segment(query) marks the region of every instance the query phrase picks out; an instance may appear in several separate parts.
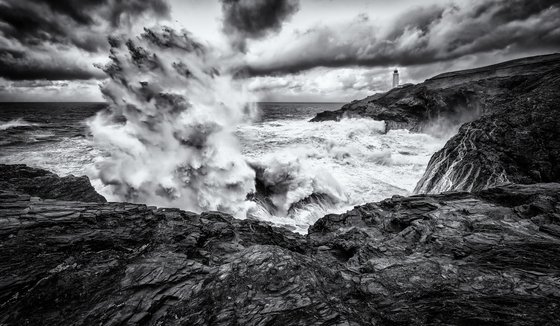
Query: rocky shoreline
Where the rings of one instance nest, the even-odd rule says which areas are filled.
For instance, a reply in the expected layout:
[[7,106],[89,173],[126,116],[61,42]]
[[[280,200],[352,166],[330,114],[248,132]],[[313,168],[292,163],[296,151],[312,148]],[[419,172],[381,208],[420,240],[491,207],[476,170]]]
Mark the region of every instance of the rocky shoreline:
[[[308,236],[304,236],[254,220],[237,220],[226,214],[215,212],[199,214],[127,203],[83,202],[39,198],[17,190],[20,177],[4,178],[0,198],[0,270],[3,276],[0,285],[0,323],[7,325],[229,325],[324,325],[463,325],[468,324],[553,325],[560,317],[560,184],[506,185],[474,193],[451,193],[394,198],[361,206],[342,215],[327,215],[310,228]],[[61,184],[61,188],[74,189],[81,185],[79,179]],[[20,167],[19,171],[45,173],[41,170]],[[3,164],[0,171],[14,169]]]
[[[560,319],[560,187],[560,103],[557,90],[560,78],[555,65],[560,64],[560,56],[553,55],[436,77],[421,86],[409,86],[346,105],[342,111],[320,115],[319,120],[354,114],[387,120],[389,129],[397,126],[418,130],[439,117],[459,121],[471,119],[432,159],[417,191],[422,194],[406,197],[396,197],[359,206],[343,214],[328,214],[311,226],[306,236],[253,219],[239,220],[220,212],[191,213],[181,210],[126,203],[111,203],[95,192],[87,177],[62,176],[22,165],[0,165],[0,325],[450,325],[555,325]],[[443,90],[431,85],[452,85]]]
[[415,193],[438,193],[444,191],[467,191],[480,190],[504,182],[527,184],[543,182],[560,182],[560,95],[559,91],[560,79],[560,68],[540,74],[508,78],[517,82],[511,89],[510,94],[494,104],[492,111],[471,122],[464,124],[456,135],[450,139],[442,149],[433,155],[424,175],[415,188]]
[[412,131],[421,131],[430,126],[435,122],[439,124],[459,125],[476,119],[485,114],[495,112],[496,106],[505,102],[511,101],[512,97],[521,97],[526,89],[521,88],[522,93],[518,92],[518,86],[528,81],[538,79],[551,74],[556,74],[560,67],[560,54],[551,54],[520,59],[480,68],[441,74],[416,85],[407,85],[351,102],[336,111],[327,111],[317,114],[310,122],[315,122],[357,117],[367,117],[386,122],[387,130],[396,129],[408,129]]
[[397,128],[415,131],[424,131],[432,126],[461,126],[458,133],[439,151],[433,155],[424,175],[416,186],[415,193],[428,193],[435,194],[445,191],[476,191],[507,182],[525,184],[560,181],[560,94],[557,89],[560,82],[560,53],[520,59],[480,68],[443,74],[427,80],[423,83],[394,89],[384,94],[378,94],[344,105],[340,110],[320,113],[312,121],[339,120],[343,118],[364,117],[385,121],[387,131]]

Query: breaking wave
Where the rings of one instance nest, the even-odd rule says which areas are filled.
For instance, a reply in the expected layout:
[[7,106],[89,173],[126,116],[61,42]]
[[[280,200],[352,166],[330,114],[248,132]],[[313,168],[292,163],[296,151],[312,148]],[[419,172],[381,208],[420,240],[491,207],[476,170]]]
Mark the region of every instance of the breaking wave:
[[1,122],[0,120],[0,130],[7,130],[12,128],[27,127],[31,127],[39,125],[37,124],[28,122],[21,118],[16,119],[5,122]]
[[413,133],[403,130],[392,130],[387,133],[383,122],[366,119],[343,119],[337,122],[331,121],[311,123],[304,119],[278,120],[253,124],[240,127],[237,133],[243,145],[243,152],[257,172],[257,196],[252,196],[261,204],[251,214],[258,218],[293,227],[299,231],[305,232],[307,227],[325,214],[343,212],[357,205],[386,198],[396,194],[403,195],[410,194],[424,170],[432,154],[446,141],[426,134]]

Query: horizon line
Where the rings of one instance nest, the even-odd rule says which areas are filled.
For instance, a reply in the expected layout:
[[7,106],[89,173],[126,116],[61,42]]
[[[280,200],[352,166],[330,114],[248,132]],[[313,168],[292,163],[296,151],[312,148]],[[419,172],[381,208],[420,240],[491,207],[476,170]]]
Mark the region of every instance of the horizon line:
[[[82,103],[103,104],[108,104],[108,102],[98,101],[0,101],[0,104],[27,103]],[[349,103],[344,101],[339,101],[341,102],[335,101],[258,101],[250,103],[323,103],[330,104]]]

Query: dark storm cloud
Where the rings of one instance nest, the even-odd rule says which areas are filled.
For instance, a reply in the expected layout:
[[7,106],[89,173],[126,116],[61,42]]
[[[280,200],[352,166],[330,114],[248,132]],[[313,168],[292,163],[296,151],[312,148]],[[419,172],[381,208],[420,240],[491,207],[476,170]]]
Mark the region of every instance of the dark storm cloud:
[[560,50],[560,2],[556,0],[475,0],[467,4],[459,2],[447,7],[436,6],[415,8],[394,20],[389,28],[382,29],[377,27],[365,16],[361,16],[353,22],[343,26],[318,26],[302,33],[296,34],[293,42],[284,45],[272,56],[252,60],[246,70],[249,75],[287,74],[318,67],[368,66],[372,67],[392,65],[407,66],[440,62],[459,58],[468,55],[500,51],[509,53],[534,51],[551,52]]
[[95,21],[92,17],[92,10],[103,14],[107,14],[108,19],[113,27],[117,27],[121,24],[123,19],[138,16],[146,12],[150,12],[160,16],[166,16],[169,12],[169,6],[165,0],[127,0],[125,1],[117,0],[40,0],[33,0],[36,2],[46,3],[53,12],[57,12],[72,18],[75,22],[86,25],[92,25]]
[[280,30],[284,21],[300,9],[298,0],[222,0],[222,10],[224,15],[223,30],[226,34],[231,36],[235,44],[242,49],[244,48],[246,39],[254,39],[263,37],[272,32],[276,32]]
[[15,81],[11,83],[11,86],[17,88],[38,88],[54,86],[59,87],[67,87],[69,83],[54,82],[50,80],[24,80],[20,81]]
[[[101,73],[77,63],[78,59],[76,52],[81,51],[93,54],[106,51],[107,47],[106,35],[130,23],[135,19],[146,15],[152,17],[164,17],[169,15],[169,7],[166,0],[55,0],[2,0],[0,4],[0,77],[13,80],[32,79],[36,78],[57,80],[66,79],[81,79],[100,78]],[[65,62],[60,58],[65,56],[72,62]]]
[[165,0],[131,0],[127,1],[113,0],[45,0],[41,1],[35,0],[22,1],[16,0],[8,0],[0,5],[0,32],[7,38],[16,40],[25,45],[35,45],[45,42],[71,44],[89,51],[94,51],[105,44],[104,40],[105,36],[98,33],[87,33],[87,29],[105,25],[111,28],[115,28],[142,14],[147,13],[157,16],[168,16],[169,8]]
[[71,17],[52,13],[45,15],[44,10],[47,8],[43,5],[39,6],[31,2],[20,2],[20,4],[13,5],[9,3],[4,4],[0,3],[0,32],[6,38],[25,46],[37,46],[43,43],[53,43],[73,45],[91,52],[96,50],[103,45],[103,40],[100,38],[91,43],[91,38],[82,38],[75,34],[75,28],[82,26],[88,26],[91,24],[79,24],[69,18]]
[[100,71],[92,67],[85,65],[80,65],[75,62],[68,62],[63,60],[49,59],[45,57],[34,58],[29,54],[23,52],[11,51],[4,51],[0,50],[0,76],[6,79],[19,81],[24,80],[44,79],[49,80],[82,80],[96,78],[103,78],[104,74]]

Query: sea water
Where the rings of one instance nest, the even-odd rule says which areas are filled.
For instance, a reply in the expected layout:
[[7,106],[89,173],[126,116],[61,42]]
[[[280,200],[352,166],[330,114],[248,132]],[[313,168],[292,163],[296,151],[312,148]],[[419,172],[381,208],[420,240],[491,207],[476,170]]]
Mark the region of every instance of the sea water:
[[[341,107],[342,103],[258,103],[258,118],[238,126],[234,135],[239,139],[243,156],[253,166],[267,167],[271,178],[280,178],[287,188],[280,198],[275,198],[275,202],[281,209],[273,215],[265,209],[252,210],[250,217],[265,220],[303,233],[318,219],[328,213],[341,213],[357,205],[379,200],[396,195],[410,195],[422,175],[432,154],[443,146],[447,138],[400,130],[385,131],[384,122],[367,119],[344,119],[340,121],[308,122],[316,113],[327,110],[335,110]],[[97,112],[106,108],[105,103],[0,103],[0,163],[13,164],[19,163],[46,169],[61,175],[89,175],[97,191],[113,201],[123,200],[113,196],[102,182],[92,172],[94,165],[109,154],[93,142],[87,123]],[[292,206],[313,193],[327,194],[332,200],[327,202],[307,201],[305,205]]]

